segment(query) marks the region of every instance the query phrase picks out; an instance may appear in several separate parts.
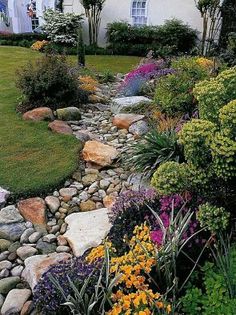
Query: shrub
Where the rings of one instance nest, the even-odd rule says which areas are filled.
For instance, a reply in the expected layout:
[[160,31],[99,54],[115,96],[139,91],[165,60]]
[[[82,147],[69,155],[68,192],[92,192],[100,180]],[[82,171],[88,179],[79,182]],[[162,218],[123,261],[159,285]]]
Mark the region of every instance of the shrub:
[[81,27],[82,15],[77,15],[73,13],[63,13],[59,11],[55,11],[51,9],[47,9],[44,13],[43,17],[45,22],[43,26],[43,29],[47,35],[49,39],[53,42],[58,43],[75,46],[77,44],[77,40],[78,28]]
[[184,153],[185,159],[196,167],[204,167],[209,164],[212,160],[210,145],[212,138],[213,138],[216,127],[212,122],[206,120],[194,119],[184,125],[179,135],[179,142],[184,148]]
[[192,29],[178,20],[174,19],[165,22],[163,26],[150,26],[136,27],[124,22],[116,22],[108,24],[107,31],[107,35],[108,47],[116,54],[134,55],[145,56],[149,50],[154,50],[157,55],[165,56],[168,55],[175,55],[183,53],[189,53],[194,48],[197,38],[196,31]]
[[221,133],[222,132],[217,132],[211,144],[211,151],[213,159],[213,168],[217,176],[222,179],[227,180],[234,178],[236,175],[236,144],[235,139],[231,139],[227,136]]
[[65,107],[72,105],[76,106],[87,101],[87,92],[83,91],[79,86],[78,80],[76,76],[72,74],[70,69],[66,62],[65,58],[63,57],[51,55],[47,55],[36,61],[36,63],[29,62],[25,67],[18,71],[17,86],[21,91],[25,99],[25,110],[43,106],[48,106],[54,110],[58,108]]
[[178,113],[185,113],[193,110],[194,106],[194,99],[192,93],[194,86],[197,82],[209,77],[209,71],[204,67],[198,63],[196,58],[181,58],[172,62],[171,67],[177,72],[167,76],[160,79],[157,85],[155,97],[155,101],[158,105],[162,111],[171,116],[175,116],[177,112]]
[[218,117],[219,111],[224,105],[233,100],[236,99],[236,67],[223,71],[215,78],[208,81],[204,81],[197,84],[194,89],[194,95],[198,102],[200,118],[209,120],[214,122],[218,122]]
[[142,172],[149,177],[150,177],[158,166],[163,163],[169,161],[176,161],[178,162],[183,160],[183,156],[180,147],[178,146],[176,133],[173,131],[158,132],[157,129],[153,129],[147,133],[144,137],[143,142],[141,142],[132,146],[131,151],[130,158],[128,159],[128,163],[131,167],[133,166],[137,171]]
[[211,203],[206,203],[199,206],[199,210],[197,214],[197,217],[202,227],[206,227],[210,232],[214,233],[222,231],[226,229],[229,223],[229,219],[230,215],[223,207],[219,207],[209,204]]
[[232,101],[220,109],[219,114],[219,118],[221,129],[223,132],[223,133],[228,135],[232,137],[236,137],[236,100]]
[[180,164],[172,161],[173,162],[168,162],[161,164],[153,175],[151,182],[152,186],[157,189],[158,193],[162,195],[167,195],[175,193],[182,193],[188,190],[188,184],[189,186],[188,177],[188,169],[186,164],[184,163]]

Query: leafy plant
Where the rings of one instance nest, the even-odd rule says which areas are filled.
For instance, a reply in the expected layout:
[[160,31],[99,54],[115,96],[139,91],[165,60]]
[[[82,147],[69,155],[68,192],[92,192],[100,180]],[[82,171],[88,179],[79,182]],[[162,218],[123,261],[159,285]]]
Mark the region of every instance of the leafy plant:
[[206,227],[210,232],[214,233],[222,231],[226,229],[228,225],[229,221],[230,214],[223,207],[219,207],[209,204],[211,203],[206,203],[199,206],[199,210],[197,216],[200,223],[202,227]]
[[87,92],[81,89],[76,75],[73,74],[64,57],[52,55],[47,55],[37,60],[36,63],[29,62],[26,66],[19,70],[18,69],[16,85],[21,90],[22,94],[25,99],[24,104],[24,109],[27,110],[38,107],[47,106],[54,110],[58,108],[65,107],[72,105],[76,106],[87,101]]
[[176,161],[178,162],[183,160],[181,149],[178,145],[177,140],[177,134],[173,131],[169,131],[159,132],[154,127],[150,132],[145,135],[143,141],[137,144],[132,147],[131,155],[128,161],[129,165],[134,167],[137,171],[142,172],[147,176],[150,177],[159,165],[165,162],[170,161]]
[[219,114],[219,119],[221,128],[224,134],[226,134],[233,138],[234,137],[236,136],[236,100],[234,100],[232,101],[220,109]]

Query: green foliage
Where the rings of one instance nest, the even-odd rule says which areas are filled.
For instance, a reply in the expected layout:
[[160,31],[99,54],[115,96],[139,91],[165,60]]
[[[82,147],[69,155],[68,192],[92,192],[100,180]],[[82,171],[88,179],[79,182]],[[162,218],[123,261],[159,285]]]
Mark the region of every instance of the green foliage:
[[83,66],[85,66],[85,47],[83,37],[82,28],[81,26],[78,30],[77,37],[77,45],[78,61],[78,65]]
[[187,190],[189,184],[188,181],[188,169],[186,164],[184,163],[180,164],[176,162],[170,161],[172,162],[168,162],[161,164],[153,175],[151,182],[152,186],[157,189],[158,193],[162,195],[168,195],[174,193],[181,193]]
[[190,28],[190,27],[177,19],[167,20],[162,26],[145,26],[139,27],[131,26],[125,22],[116,22],[108,24],[107,33],[107,39],[109,44],[109,48],[111,48],[114,54],[136,55],[141,56],[145,56],[149,50],[154,50],[157,55],[177,55],[183,53],[189,53],[194,48],[196,41],[196,31]]
[[228,266],[225,270],[225,272],[222,272],[221,268],[215,266],[211,263],[206,263],[202,270],[204,274],[203,280],[202,289],[200,289],[193,284],[187,290],[185,295],[181,299],[182,305],[182,309],[186,315],[196,315],[200,314],[205,315],[234,315],[236,307],[236,297],[229,294],[227,283],[225,280],[226,272],[230,276],[232,281],[236,282],[236,272],[235,268],[236,264],[236,252],[235,248],[231,248],[229,255],[229,262]]
[[228,135],[232,137],[236,137],[236,100],[232,101],[220,109],[219,114],[219,118],[221,129],[223,132],[223,133]]
[[114,74],[108,69],[105,71],[101,74],[100,74],[99,78],[99,82],[104,83],[115,82],[116,79],[115,78]]
[[231,139],[226,135],[225,135],[221,132],[217,132],[213,139],[212,143],[211,144],[211,152],[213,159],[213,167],[215,172],[218,177],[223,179],[226,180],[234,178],[236,175],[236,143],[235,139]]
[[25,109],[26,109],[44,106],[48,106],[54,110],[58,108],[65,107],[72,105],[76,106],[87,101],[87,93],[80,88],[76,77],[72,74],[68,65],[64,57],[48,55],[39,59],[36,64],[31,62],[28,63],[25,67],[18,71],[17,86],[21,91],[25,99],[24,103],[26,104]]
[[194,95],[198,102],[200,118],[209,120],[213,122],[218,122],[218,118],[219,110],[226,104],[232,100],[236,99],[236,67],[231,68],[222,72],[215,78],[208,81],[203,81],[197,84],[196,85],[193,91]]
[[179,134],[179,142],[184,148],[184,154],[187,161],[192,164],[196,167],[203,167],[212,160],[210,148],[209,146],[214,134],[216,127],[212,122],[206,120],[194,119],[190,122],[186,123]]
[[192,93],[192,91],[196,83],[210,76],[209,71],[205,68],[197,63],[197,58],[188,58],[184,57],[176,60],[171,63],[172,68],[176,70],[176,73],[163,77],[159,80],[157,85],[155,97],[155,101],[163,112],[167,113],[169,115],[173,116],[179,113],[185,113],[192,110],[194,106],[194,99]]
[[202,227],[206,227],[211,233],[215,233],[226,229],[229,223],[229,219],[230,215],[223,207],[218,207],[210,204],[210,203],[206,203],[199,206],[199,210],[197,214],[198,219]]
[[144,141],[134,145],[129,159],[128,158],[128,163],[131,167],[134,166],[136,170],[145,173],[148,177],[152,175],[156,168],[161,164],[168,161],[176,161],[178,162],[182,160],[182,156],[180,147],[178,146],[176,133],[173,131],[158,132],[154,127],[149,133],[144,136]]

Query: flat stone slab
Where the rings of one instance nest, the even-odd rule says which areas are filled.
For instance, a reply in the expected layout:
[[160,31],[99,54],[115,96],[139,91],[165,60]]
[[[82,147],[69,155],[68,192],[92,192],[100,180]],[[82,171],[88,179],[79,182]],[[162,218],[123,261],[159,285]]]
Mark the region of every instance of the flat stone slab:
[[132,124],[145,118],[145,116],[144,115],[128,114],[118,114],[114,116],[112,122],[114,126],[116,126],[121,129],[127,129],[127,131]]
[[64,235],[65,239],[67,240],[71,247],[75,256],[80,256],[84,254],[86,250],[91,248],[96,247],[101,244],[102,240],[106,237],[110,230],[111,226],[108,215],[109,211],[107,208],[103,208],[88,212],[74,213],[66,217],[65,221],[68,225],[67,231]]
[[107,145],[104,144],[98,141],[87,141],[84,147],[82,152],[83,158],[85,161],[94,163],[103,167],[111,165],[115,159],[117,159],[119,152],[114,147]]
[[127,108],[134,108],[141,104],[142,103],[147,103],[147,104],[152,102],[153,101],[148,98],[143,96],[133,96],[129,97],[114,98],[112,101],[111,111],[114,113],[118,113],[123,111]]
[[71,258],[71,255],[67,253],[51,253],[53,254],[43,255],[38,255],[27,258],[24,262],[25,264],[25,268],[22,273],[22,277],[28,282],[32,290],[33,290],[41,276],[50,268],[50,266],[54,265],[60,262]]

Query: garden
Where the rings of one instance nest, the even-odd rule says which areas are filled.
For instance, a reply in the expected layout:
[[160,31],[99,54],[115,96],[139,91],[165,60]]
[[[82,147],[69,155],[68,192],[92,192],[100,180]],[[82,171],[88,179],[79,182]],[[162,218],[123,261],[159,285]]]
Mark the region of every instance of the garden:
[[[0,253],[0,302],[1,314],[89,315],[199,315],[234,315],[236,311],[236,243],[235,238],[236,164],[236,35],[231,32],[226,36],[225,28],[217,48],[213,40],[212,29],[199,40],[195,30],[175,19],[168,21],[162,26],[133,28],[122,22],[116,22],[108,26],[108,44],[106,50],[93,46],[98,55],[89,55],[92,46],[85,47],[80,27],[81,16],[50,11],[46,13],[45,35],[18,35],[0,34]],[[210,17],[213,11],[200,0],[198,8],[202,13],[202,19]],[[61,28],[62,20],[69,28]],[[216,15],[221,8],[214,6]],[[96,41],[96,33],[90,39]],[[11,46],[14,41],[18,47]]]

